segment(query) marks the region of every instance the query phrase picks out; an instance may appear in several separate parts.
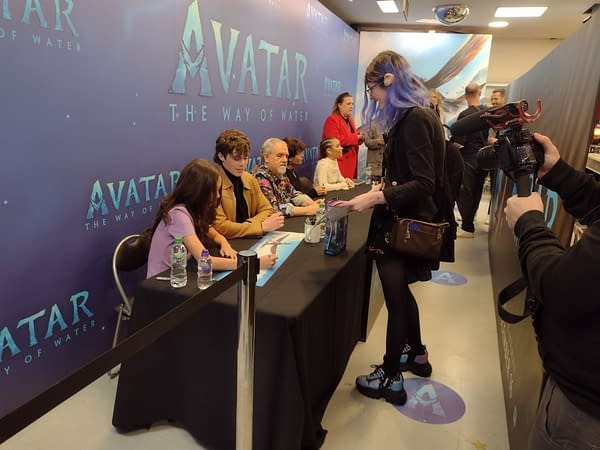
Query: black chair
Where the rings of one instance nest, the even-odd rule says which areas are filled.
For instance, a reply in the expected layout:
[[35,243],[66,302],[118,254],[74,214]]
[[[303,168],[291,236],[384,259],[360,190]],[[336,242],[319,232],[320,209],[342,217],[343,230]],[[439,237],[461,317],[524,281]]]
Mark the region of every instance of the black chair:
[[[121,272],[130,272],[139,269],[147,263],[150,245],[150,238],[147,233],[135,234],[127,236],[120,241],[114,249],[112,261],[112,269],[114,281],[120,295],[120,303],[116,309],[118,314],[112,345],[112,349],[116,346],[119,340],[120,329],[123,321],[130,318],[134,299],[132,295],[128,295],[124,289],[121,277]],[[119,374],[119,369],[113,369],[106,372],[111,379],[115,377]]]

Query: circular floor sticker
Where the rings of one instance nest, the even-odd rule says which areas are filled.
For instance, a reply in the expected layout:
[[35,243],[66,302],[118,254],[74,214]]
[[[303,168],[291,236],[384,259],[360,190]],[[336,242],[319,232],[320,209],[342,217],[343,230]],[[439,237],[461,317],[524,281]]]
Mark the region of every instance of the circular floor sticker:
[[438,270],[436,271],[432,271],[432,282],[440,284],[449,285],[461,285],[466,283],[467,279],[463,276],[457,273],[448,271]]
[[454,391],[448,387],[444,385],[428,379],[418,378],[406,378],[404,382],[404,386],[407,393],[407,401],[405,405],[395,407],[403,414],[413,419],[424,423],[439,424],[446,424],[451,423],[459,419],[464,415],[465,409],[465,404],[461,397]]

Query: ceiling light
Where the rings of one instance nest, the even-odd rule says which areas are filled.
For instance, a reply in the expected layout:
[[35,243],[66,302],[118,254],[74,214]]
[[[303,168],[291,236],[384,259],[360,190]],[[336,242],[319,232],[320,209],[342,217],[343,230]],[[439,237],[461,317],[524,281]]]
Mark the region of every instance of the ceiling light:
[[394,0],[378,0],[377,3],[379,7],[383,13],[397,13],[400,11],[399,10]]
[[547,6],[542,6],[538,7],[498,7],[495,13],[495,17],[509,18],[524,17],[539,17],[544,14],[547,9]]
[[494,28],[503,28],[508,26],[509,24],[508,22],[504,21],[493,21],[488,24],[489,27]]
[[437,20],[441,23],[445,25],[453,25],[463,21],[469,13],[469,9],[466,5],[460,4],[452,4],[450,5],[441,5],[433,8],[434,14]]

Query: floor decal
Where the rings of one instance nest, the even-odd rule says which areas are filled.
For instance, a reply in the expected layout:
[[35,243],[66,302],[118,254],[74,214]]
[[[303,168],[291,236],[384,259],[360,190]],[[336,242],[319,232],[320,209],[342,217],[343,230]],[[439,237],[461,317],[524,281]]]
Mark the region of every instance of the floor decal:
[[440,270],[436,271],[432,271],[432,282],[439,284],[448,285],[462,285],[466,283],[467,279],[463,276],[455,272]]
[[404,384],[408,397],[406,404],[402,406],[395,406],[399,411],[405,415],[413,419],[424,423],[439,424],[446,424],[451,423],[459,419],[464,415],[465,409],[465,404],[461,397],[454,391],[445,385],[436,382],[429,379],[417,378],[405,378]]

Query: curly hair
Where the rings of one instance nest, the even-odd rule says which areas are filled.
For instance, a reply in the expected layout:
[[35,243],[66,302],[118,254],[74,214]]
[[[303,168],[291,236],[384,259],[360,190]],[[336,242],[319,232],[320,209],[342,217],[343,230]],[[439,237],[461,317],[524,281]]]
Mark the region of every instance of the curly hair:
[[218,164],[222,164],[222,162],[217,155],[221,154],[225,159],[231,153],[234,159],[247,158],[249,155],[251,148],[250,142],[247,136],[242,132],[236,129],[225,129],[218,137],[216,141],[213,161]]
[[152,227],[153,234],[161,221],[168,225],[169,218],[168,213],[176,205],[183,204],[191,215],[196,233],[201,241],[206,236],[210,225],[214,220],[219,199],[218,190],[219,175],[214,165],[207,160],[199,159],[194,159],[184,167],[178,179],[173,192],[166,196],[161,202]]

